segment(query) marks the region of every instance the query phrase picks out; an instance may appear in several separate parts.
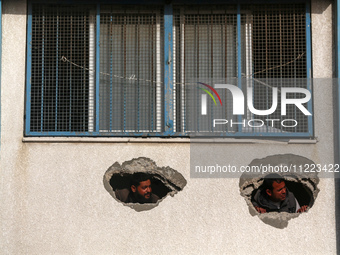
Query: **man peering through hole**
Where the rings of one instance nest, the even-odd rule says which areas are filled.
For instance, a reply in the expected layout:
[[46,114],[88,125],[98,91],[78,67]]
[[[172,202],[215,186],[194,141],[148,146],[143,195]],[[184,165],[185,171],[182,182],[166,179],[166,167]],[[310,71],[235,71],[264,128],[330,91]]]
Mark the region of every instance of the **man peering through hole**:
[[262,186],[256,192],[252,200],[252,202],[256,210],[260,213],[275,212],[279,212],[298,213],[305,212],[308,208],[307,204],[300,207],[298,202],[293,193],[288,190],[286,186],[285,181],[279,174],[273,173],[265,176]]
[[117,190],[115,191],[116,197],[116,198],[125,203],[138,203],[142,204],[147,203],[156,203],[159,199],[159,198],[156,194],[152,193],[152,189],[151,176],[145,173],[139,172],[133,174],[131,179],[130,182],[130,189],[125,189]]

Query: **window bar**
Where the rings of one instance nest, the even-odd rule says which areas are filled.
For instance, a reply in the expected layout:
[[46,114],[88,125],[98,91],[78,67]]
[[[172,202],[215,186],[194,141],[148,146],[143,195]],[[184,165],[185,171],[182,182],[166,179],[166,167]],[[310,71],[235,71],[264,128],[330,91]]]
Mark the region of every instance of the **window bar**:
[[[292,16],[293,16],[293,48],[293,57],[296,58],[296,40],[296,12],[294,12]],[[297,84],[296,83],[296,61],[293,62],[294,78],[294,86],[295,88]],[[295,108],[294,114],[294,118],[296,121],[297,117],[297,111]],[[294,132],[297,132],[297,127],[295,127],[294,130]]]
[[[213,81],[214,77],[214,57],[213,59],[214,53],[213,55],[214,46],[213,48],[214,42],[214,36],[213,21],[214,15],[211,13],[208,17],[210,16],[210,20],[208,20],[208,22],[210,21],[210,27],[209,25],[207,26],[208,32],[209,35],[209,27],[210,29],[210,43],[208,43],[208,52],[209,50],[209,45],[210,47],[210,55],[211,53],[210,60],[210,74]],[[214,114],[213,107],[211,107],[211,116],[212,120],[214,118]],[[208,128],[208,132],[213,130]],[[208,66],[208,71],[209,69],[209,64]]]
[[176,124],[176,117],[177,113],[176,108],[176,99],[177,101],[176,92],[177,85],[176,82],[176,25],[173,25],[173,62],[173,71],[174,69],[173,76],[174,85],[173,88],[173,111],[174,115],[173,122],[173,130],[175,133],[177,129]]
[[[279,27],[280,43],[280,63],[279,63],[281,67],[283,64],[283,60],[282,58],[283,54],[282,37],[282,11],[280,7],[279,12]],[[283,70],[283,69],[284,68],[280,67],[280,77],[281,83],[282,85]]]
[[[296,42],[297,38],[296,40],[296,17],[297,15],[296,10],[292,16],[293,16],[293,46],[294,50],[293,53],[293,57],[295,58],[297,53],[296,48],[297,47]],[[296,78],[297,74],[296,69],[296,61],[294,61],[292,67],[293,67],[294,75],[293,77]]]
[[[2,21],[1,23],[2,15],[2,1],[0,0],[0,45],[1,47],[2,45]],[[1,101],[0,103],[0,149],[1,147]],[[2,64],[1,66],[2,61],[1,58],[2,54],[2,50],[0,46],[0,69],[1,71],[2,69]],[[0,75],[0,102],[1,100],[1,73]]]
[[113,17],[111,12],[110,19],[110,32],[109,30],[110,36],[110,75],[110,108],[109,112],[110,120],[109,132],[112,132],[113,128],[113,109],[112,111],[113,103],[113,94],[112,96],[113,90],[113,48],[113,30],[112,32],[113,26]]
[[[266,60],[265,61],[266,64],[265,69],[268,70],[268,62],[269,64],[268,56],[269,52],[268,54],[268,22],[267,9],[265,9],[265,42],[266,46],[265,53]],[[266,76],[266,83],[268,82],[267,80],[269,73],[270,75],[269,71],[267,71],[265,72]]]
[[[246,15],[246,28],[245,33],[246,31],[246,37],[245,41],[246,45],[246,78],[247,88],[251,88],[253,89],[251,75],[253,73],[252,62],[252,19],[251,15],[244,14]],[[251,119],[252,117],[252,115],[248,108],[247,113],[247,119]],[[253,90],[253,95],[254,95],[254,91]]]
[[[227,15],[228,14],[224,13],[224,29],[225,35],[224,33],[224,38],[223,37],[222,40],[223,43],[223,38],[224,40],[224,65],[225,81],[227,84],[228,66],[228,60],[227,62],[228,56],[228,35],[227,37],[228,29]],[[223,36],[223,30],[222,32],[222,36]]]
[[[126,52],[127,52],[126,48],[127,48],[126,44],[127,38],[126,39],[127,34],[126,27],[128,22],[127,17],[125,12],[123,27],[122,26],[123,38],[123,77],[126,77],[127,73],[126,72],[126,65],[127,59]],[[126,81],[124,81],[123,84],[123,123],[122,131],[125,132],[126,130],[126,104],[127,90]]]
[[173,14],[172,5],[165,5],[164,12],[164,70],[165,68],[164,77],[164,84],[165,82],[164,91],[164,108],[165,134],[169,135],[173,133],[173,111],[172,106],[173,108],[172,96],[173,84],[172,80],[173,76],[173,70],[171,62],[173,61],[172,39],[173,35],[172,36],[173,20]]
[[[283,53],[282,48],[283,50],[282,43],[282,11],[280,7],[279,9],[279,34],[280,40],[279,38],[280,48],[280,66],[284,65],[283,64],[283,58],[282,60]],[[282,88],[283,80],[282,81],[283,74],[283,68],[281,67],[279,68],[280,72],[280,84]],[[282,115],[281,114],[280,117],[280,123],[283,119]],[[283,128],[280,128],[280,131],[281,133],[284,132]],[[267,101],[267,110],[268,108],[268,99]],[[268,92],[268,87],[267,90]],[[267,96],[268,98],[268,95]],[[268,129],[268,126],[267,127]]]
[[57,9],[56,22],[56,34],[57,32],[56,39],[56,91],[55,89],[56,97],[56,102],[55,119],[55,131],[58,131],[58,126],[57,128],[58,122],[58,78],[59,72],[58,68],[59,60],[59,14]]
[[[241,21],[240,4],[237,4],[237,76],[238,80],[237,82],[238,86],[242,91],[242,78],[241,80],[242,75],[241,62],[242,57],[241,52]],[[237,118],[239,123],[238,126],[238,132],[242,132],[242,117],[240,114]]]
[[[224,56],[224,60],[225,66],[224,71],[225,75],[225,83],[227,83],[228,77],[228,40],[228,17],[226,13],[224,15],[224,51],[225,51]],[[224,108],[226,115],[225,115],[228,119],[229,115],[228,110],[227,103],[224,104]],[[225,93],[224,102],[227,102],[227,96]],[[227,131],[228,130],[228,126],[224,129]]]
[[[72,75],[72,65],[70,62],[69,69],[70,67],[70,71],[69,80],[70,84],[69,93],[70,91],[69,100],[69,113],[68,117],[69,119],[68,126],[69,126],[68,130],[71,131],[71,125],[72,107]],[[69,23],[70,29],[70,54],[72,60],[73,58],[73,54],[72,56],[73,49],[72,51],[73,44],[72,46],[73,38],[73,28],[72,30],[73,24],[73,17],[74,16],[70,15],[70,25]]]
[[[82,99],[86,97],[86,90],[88,87],[86,88],[86,80],[89,80],[89,77],[86,75],[90,73],[84,68],[82,68],[82,70],[81,85],[82,85],[80,90],[81,94],[79,93]],[[86,108],[85,102],[86,101],[82,100],[82,106],[81,108],[82,116],[83,117],[79,118],[79,122],[81,122],[78,128],[82,131],[86,130],[87,132],[88,130],[88,123],[84,123],[84,120],[86,120],[86,117],[88,118],[89,117],[84,115],[86,112],[85,108]],[[81,48],[83,53],[83,56],[87,56],[85,55],[88,54],[87,50],[85,46],[88,42],[87,40],[86,42],[86,35],[87,34],[83,33],[81,42],[82,42]],[[79,23],[79,28],[83,30],[86,26],[86,22],[88,17],[86,15],[82,15],[81,19]],[[82,66],[86,68],[87,62],[88,60],[84,57],[82,60]],[[88,108],[88,101],[87,103],[86,102]]]
[[[269,68],[270,58],[269,56],[270,52],[269,45],[272,40],[274,40],[271,36],[270,29],[270,25],[271,19],[268,20],[268,16],[270,12],[266,6],[265,8],[265,34],[266,52],[266,62],[265,60],[266,66],[265,65],[266,70],[270,69]],[[272,71],[265,71],[265,74],[266,84],[268,84],[268,79],[275,77]]]
[[[197,43],[197,47],[195,44],[197,50],[195,53],[197,52],[197,57],[196,70],[195,78],[199,78],[199,74],[200,60],[199,49],[200,43],[199,38],[200,40],[200,15],[197,15],[197,24],[195,25],[194,34],[195,42]],[[200,115],[199,111],[196,111],[196,126],[197,124],[196,131],[199,132],[200,132],[199,119],[200,121],[199,115]],[[200,94],[197,89],[196,92],[196,99],[198,103],[199,99]]]
[[[276,23],[276,21],[271,15],[269,19],[269,24]],[[265,89],[266,97],[267,99],[268,97],[268,89],[267,85]],[[268,17],[267,7],[265,7],[266,11],[265,14],[266,22]],[[270,78],[276,77],[276,76],[273,71],[272,74]],[[276,64],[275,60],[270,59],[269,61],[273,61],[270,63],[272,63]],[[266,109],[268,109],[268,100],[266,100]],[[279,34],[281,37],[280,32],[281,34],[280,29],[282,28],[279,28]],[[269,33],[268,35],[270,38],[271,34],[271,33]],[[276,39],[274,35],[275,41],[277,41],[277,37]],[[273,40],[269,39],[269,43]],[[269,30],[266,30],[266,36],[268,31]],[[268,66],[268,64],[270,62],[266,62]],[[266,131],[268,131],[266,126]],[[271,13],[270,11],[269,9],[269,13]],[[272,28],[273,27],[269,28],[272,29]],[[268,41],[265,42],[268,43]],[[268,84],[267,81],[266,84]],[[266,29],[268,29],[267,27]],[[276,51],[275,53],[277,53]],[[281,55],[280,58],[281,59]],[[281,62],[281,60],[279,61]],[[276,16],[275,17],[276,19]],[[273,23],[270,23],[271,22]],[[267,76],[266,77],[267,79]],[[281,117],[280,118],[281,120]]]
[[[86,91],[85,93],[86,88],[85,81],[87,79],[86,75],[88,72],[85,68],[82,68],[81,79],[81,86],[79,90],[80,90],[78,95],[82,98],[84,98]],[[75,123],[77,127],[77,129],[80,128],[81,131],[85,130],[85,125],[89,123],[84,124],[84,119],[86,119],[85,115],[84,117],[85,111],[85,103],[83,99],[80,111],[82,112],[82,116],[79,120],[79,127],[78,126],[78,121],[77,119]],[[81,36],[80,34],[79,37],[81,37],[81,47],[83,54],[84,57],[87,52],[85,46],[87,42],[86,41],[86,36],[84,32]],[[78,24],[79,29],[85,28],[86,26],[86,15],[82,15],[81,19],[79,19],[79,26]],[[82,66],[84,67],[88,64],[86,58],[84,58],[80,61],[82,61]],[[86,129],[87,132],[89,130],[87,129]],[[77,53],[80,54],[80,53],[81,52]]]
[[[208,22],[210,21],[210,25],[207,26],[208,34],[209,35],[210,33],[210,38],[211,38],[209,43],[208,44],[208,52],[210,46],[210,63],[209,61],[210,67],[210,74],[213,79],[214,77],[214,64],[213,66],[214,60],[214,53],[213,55],[214,49],[214,26],[213,22],[214,24],[213,18],[214,20],[214,16],[215,15],[211,14],[207,17],[211,16],[210,17],[210,19],[208,18]],[[208,64],[208,68],[209,70],[209,66]],[[210,27],[210,32],[209,30]]]
[[96,132],[99,132],[99,94],[100,74],[100,28],[100,4],[97,4],[96,23],[96,66],[95,70],[96,78],[96,86],[95,90],[96,94],[95,104],[96,114]]
[[44,15],[45,10],[43,8],[42,23],[42,75],[41,100],[41,107],[40,112],[41,110],[40,116],[41,114],[40,127],[40,131],[43,132],[44,111],[44,70],[45,46],[45,13]]
[[186,111],[185,106],[185,46],[184,42],[185,30],[185,16],[183,13],[183,8],[181,8],[180,11],[180,26],[181,36],[180,34],[181,42],[181,61],[180,59],[181,64],[180,68],[181,72],[181,78],[180,83],[181,81],[181,103],[182,123],[181,128],[182,126],[182,132],[185,132],[186,128],[185,123],[185,115]]
[[[137,77],[140,77],[140,67],[144,68],[143,67],[143,65],[139,65],[140,55],[140,48],[139,50],[140,44],[139,46],[140,38],[140,33],[139,28],[142,23],[143,25],[143,19],[141,22],[141,18],[138,14],[138,18],[137,25],[135,25],[135,41],[136,39],[135,48],[135,53],[137,60],[136,62],[135,60],[136,67]],[[136,131],[139,132],[140,130],[140,83],[137,79],[136,83],[137,87],[137,129]]]
[[[77,129],[80,128],[81,131],[85,130],[85,126],[86,126],[83,120],[87,118],[84,118],[85,110],[84,112],[85,107],[85,103],[86,102],[82,101],[82,107],[80,110],[82,111],[82,115],[81,119],[80,117],[76,118],[76,122],[75,122]],[[87,70],[84,68],[82,68],[81,79],[81,88],[79,89],[80,91],[78,95],[79,96],[82,98],[85,96],[85,83]],[[80,46],[83,52],[83,56],[87,53],[86,50],[85,46],[86,42],[86,38],[85,34],[82,34],[81,46]],[[78,26],[81,30],[83,24],[84,27],[86,27],[86,15],[83,15],[79,21],[79,24]],[[86,58],[83,58],[82,61],[82,66],[85,67],[86,67]],[[78,128],[78,118],[80,118],[79,119],[79,127]],[[80,94],[81,92],[81,96]]]
[[[251,87],[253,92],[253,96],[255,94],[254,91],[254,82],[253,77],[254,79],[253,71],[254,73],[253,62],[253,38],[253,21],[254,17],[252,12],[249,16],[248,31],[248,35],[249,37],[247,43],[248,41],[248,45],[249,53],[248,51],[249,63],[249,67],[247,79],[249,80],[249,87]],[[249,119],[251,119],[253,117],[251,112],[249,112]],[[253,132],[254,130],[256,128],[253,128]]]
[[161,125],[162,121],[161,120],[162,112],[161,97],[162,99],[161,86],[162,88],[161,81],[161,49],[160,40],[161,42],[160,35],[160,15],[156,15],[156,130],[157,132],[161,132]]
[[88,116],[89,114],[88,123],[88,131],[93,133],[94,129],[94,110],[95,108],[94,103],[95,99],[94,95],[95,91],[95,77],[94,73],[95,67],[95,44],[96,46],[95,37],[95,13],[91,12],[90,16],[89,29],[89,78],[89,111]]
[[28,30],[27,37],[27,56],[28,54],[27,61],[27,72],[26,77],[27,85],[27,89],[26,98],[27,96],[26,105],[26,134],[29,134],[31,130],[31,105],[32,99],[31,90],[32,82],[31,84],[32,78],[32,27],[32,5],[30,2],[28,5],[28,25],[27,32]]
[[150,102],[150,106],[149,110],[151,118],[150,121],[150,128],[153,132],[155,130],[154,117],[154,97],[155,99],[154,90],[154,86],[156,86],[158,85],[153,83],[155,77],[154,72],[154,36],[155,18],[152,18],[152,21],[150,25],[149,23],[149,28],[148,30],[149,34],[149,38],[152,38],[150,42],[151,46],[151,79],[152,83],[149,85],[151,85],[151,89],[149,91],[149,98],[151,98]]
[[[312,67],[311,58],[311,22],[310,7],[310,3],[306,1],[306,50],[306,54],[307,74],[307,90],[312,91],[312,80],[311,65]],[[308,129],[309,135],[313,135],[313,122],[312,115],[308,117]],[[313,114],[312,109],[312,103],[313,97],[311,97],[311,98],[307,104],[307,107],[311,114]]]

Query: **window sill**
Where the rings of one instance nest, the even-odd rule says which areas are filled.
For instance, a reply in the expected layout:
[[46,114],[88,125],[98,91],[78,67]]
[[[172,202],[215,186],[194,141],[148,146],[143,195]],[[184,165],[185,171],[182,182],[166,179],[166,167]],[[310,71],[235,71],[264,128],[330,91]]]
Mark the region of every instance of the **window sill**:
[[184,143],[197,142],[202,143],[206,142],[234,144],[315,144],[318,142],[317,138],[311,139],[261,139],[225,138],[203,139],[197,139],[197,138],[193,140],[188,138],[126,138],[122,138],[112,137],[108,138],[98,137],[23,137],[22,141],[26,143]]

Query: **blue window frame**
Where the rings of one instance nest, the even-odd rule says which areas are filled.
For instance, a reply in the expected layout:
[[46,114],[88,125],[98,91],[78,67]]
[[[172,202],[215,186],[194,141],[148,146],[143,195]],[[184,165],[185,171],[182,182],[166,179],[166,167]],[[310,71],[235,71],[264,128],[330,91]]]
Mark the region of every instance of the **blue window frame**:
[[[308,3],[284,4],[239,4],[235,5],[217,4],[166,4],[138,5],[95,3],[70,4],[63,2],[48,4],[32,1],[28,5],[26,113],[25,136],[152,136],[171,137],[188,136],[192,134],[252,137],[265,136],[284,137],[313,137],[312,116],[306,116],[296,107],[288,107],[286,119],[295,119],[300,125],[282,125],[283,118],[280,111],[264,116],[258,116],[248,111],[241,115],[233,115],[231,94],[225,90],[211,88],[216,84],[233,84],[244,92],[250,87],[253,92],[253,104],[256,109],[269,109],[273,101],[272,90],[276,86],[280,94],[280,88],[288,83],[292,86],[311,90],[311,57],[310,12]],[[212,127],[213,119],[224,119],[237,124]],[[312,104],[311,100],[303,105],[311,112]],[[206,114],[202,115],[202,103],[206,102]],[[246,128],[243,123],[252,123]],[[217,94],[220,101],[214,101]]]

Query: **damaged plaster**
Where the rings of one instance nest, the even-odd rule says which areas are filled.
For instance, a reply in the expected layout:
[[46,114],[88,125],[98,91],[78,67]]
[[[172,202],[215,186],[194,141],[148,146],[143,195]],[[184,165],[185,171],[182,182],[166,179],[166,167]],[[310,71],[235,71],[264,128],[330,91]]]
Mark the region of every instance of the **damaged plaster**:
[[[154,161],[149,158],[143,157],[138,157],[140,158],[135,158],[129,161],[125,161],[121,166],[117,161],[105,172],[103,181],[105,189],[108,191],[115,200],[139,212],[140,211],[150,210],[157,206],[161,201],[165,199],[168,195],[173,196],[184,188],[187,182],[184,177],[180,173],[173,169],[168,166],[166,167],[158,167]],[[129,184],[128,180],[132,175],[132,174],[137,172],[141,172],[146,173],[152,176],[154,182],[159,183],[158,188],[159,192],[163,193],[163,195],[159,195],[160,199],[155,203],[147,203],[143,204],[135,203],[124,203],[119,200],[116,196],[115,191],[120,185],[125,185],[127,189]],[[153,192],[155,192],[154,189],[154,183],[153,186]]]
[[[290,171],[278,173],[286,180],[286,186],[289,188],[300,202],[302,200],[307,201],[309,208],[305,213],[307,213],[313,205],[317,197],[319,190],[317,186],[319,182],[318,174],[316,173],[294,171],[294,165],[297,166],[308,164],[316,164],[311,160],[304,157],[292,154],[285,154],[281,155],[273,155],[260,159],[254,159],[248,166],[287,166]],[[251,201],[252,197],[257,189],[262,185],[264,177],[271,172],[264,173],[243,173],[240,179],[239,185],[240,189],[240,193],[244,198],[248,206],[250,214],[253,216],[257,215],[263,222],[277,228],[282,229],[288,226],[288,221],[299,216],[301,213],[274,212],[264,213],[261,214],[257,212]],[[305,197],[299,200],[298,196],[303,196]],[[296,192],[297,189],[300,192]]]

